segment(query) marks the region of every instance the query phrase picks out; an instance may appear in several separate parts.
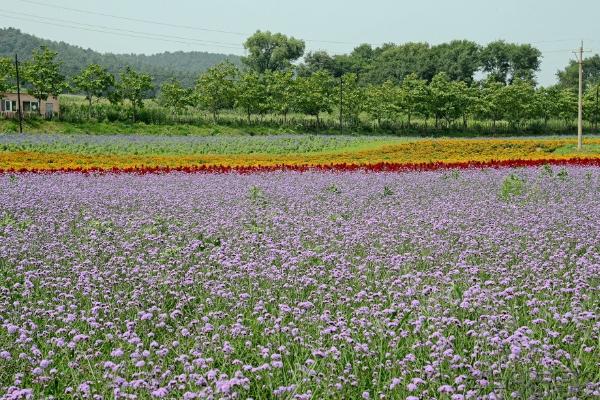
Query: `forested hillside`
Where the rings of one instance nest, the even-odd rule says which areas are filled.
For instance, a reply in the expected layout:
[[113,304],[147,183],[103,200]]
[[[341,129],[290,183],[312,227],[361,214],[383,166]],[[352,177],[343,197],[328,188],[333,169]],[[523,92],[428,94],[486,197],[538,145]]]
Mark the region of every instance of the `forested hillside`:
[[62,72],[68,79],[80,73],[88,64],[98,64],[107,68],[111,73],[116,74],[126,66],[130,66],[136,70],[150,74],[154,79],[155,86],[160,87],[162,83],[172,77],[176,78],[187,86],[192,86],[196,76],[210,67],[223,61],[228,60],[237,65],[241,64],[240,57],[233,55],[228,55],[203,52],[167,52],[153,55],[100,53],[90,49],[86,49],[63,42],[58,42],[42,39],[13,28],[0,29],[0,56],[8,56],[13,57],[17,52],[24,61],[31,56],[33,50],[43,45],[59,53],[58,59],[62,62]]

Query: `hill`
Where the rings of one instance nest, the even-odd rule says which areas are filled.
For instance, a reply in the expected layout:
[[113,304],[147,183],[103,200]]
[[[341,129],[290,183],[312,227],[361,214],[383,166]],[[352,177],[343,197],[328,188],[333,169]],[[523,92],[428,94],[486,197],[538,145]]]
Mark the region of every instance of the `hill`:
[[174,77],[180,80],[187,86],[193,85],[196,76],[210,67],[223,61],[228,60],[237,65],[241,65],[240,56],[195,51],[191,52],[166,52],[152,55],[136,54],[123,54],[103,53],[62,42],[58,42],[39,38],[14,28],[0,29],[0,56],[14,57],[15,52],[24,60],[28,59],[34,49],[45,46],[59,53],[59,58],[62,63],[62,72],[69,78],[73,77],[89,64],[94,63],[104,66],[115,75],[126,66],[130,66],[135,69],[150,74],[154,77],[156,86],[160,86],[164,81]]

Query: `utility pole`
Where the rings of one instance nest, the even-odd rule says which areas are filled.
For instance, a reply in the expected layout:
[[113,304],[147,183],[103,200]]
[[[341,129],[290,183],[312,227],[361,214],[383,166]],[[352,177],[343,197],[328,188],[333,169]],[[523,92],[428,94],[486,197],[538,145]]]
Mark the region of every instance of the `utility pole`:
[[343,76],[340,76],[340,112],[339,116],[340,128],[340,133],[342,136],[343,132]]
[[578,138],[577,149],[580,150],[582,149],[582,142],[583,120],[583,41],[581,41],[581,45],[579,49],[578,54],[576,53],[579,65],[579,83],[578,106]]
[[23,117],[21,109],[20,83],[19,68],[18,56],[19,55],[15,54],[15,66],[16,70],[17,92],[17,108],[19,120],[19,131],[22,135],[23,131],[22,126],[22,121]]

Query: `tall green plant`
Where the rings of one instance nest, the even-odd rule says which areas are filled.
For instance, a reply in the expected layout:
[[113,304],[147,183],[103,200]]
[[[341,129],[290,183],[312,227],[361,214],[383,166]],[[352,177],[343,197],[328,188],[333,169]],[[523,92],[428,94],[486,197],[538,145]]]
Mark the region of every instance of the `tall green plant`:
[[[32,94],[38,101],[41,106],[42,100],[46,100],[49,96],[57,96],[68,88],[65,78],[60,72],[60,64],[56,59],[58,53],[42,46],[39,50],[34,50],[31,61],[25,64],[23,70],[23,79],[30,84],[31,88],[30,90]],[[41,112],[41,107],[38,107],[38,112]]]
[[236,98],[236,90],[235,81],[239,73],[238,69],[232,64],[226,61],[208,69],[206,72],[200,75],[196,83],[195,93],[200,106],[212,113],[214,121],[217,121],[218,115],[221,110],[234,107]]
[[143,108],[144,105],[143,100],[148,97],[149,92],[154,89],[151,76],[147,74],[138,72],[127,66],[120,76],[120,80],[117,85],[117,92],[119,97],[130,101],[132,108],[132,116],[134,123],[136,120],[138,109]]
[[7,92],[11,90],[13,86],[13,82],[15,79],[15,70],[13,62],[10,58],[4,57],[0,57],[0,93]]
[[73,85],[84,93],[88,102],[88,117],[91,117],[92,108],[92,104],[94,97],[98,99],[104,97],[108,97],[110,90],[114,88],[115,82],[114,76],[105,68],[97,64],[90,64],[78,75],[73,78]]

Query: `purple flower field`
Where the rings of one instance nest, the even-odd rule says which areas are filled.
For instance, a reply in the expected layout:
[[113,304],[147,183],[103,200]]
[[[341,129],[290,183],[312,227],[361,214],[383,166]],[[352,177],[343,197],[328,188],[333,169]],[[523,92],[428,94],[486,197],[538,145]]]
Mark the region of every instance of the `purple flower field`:
[[600,168],[542,168],[405,173],[354,173],[172,174],[142,175],[22,174],[0,175],[0,398],[249,399],[480,399],[520,398],[583,399],[600,397]]

